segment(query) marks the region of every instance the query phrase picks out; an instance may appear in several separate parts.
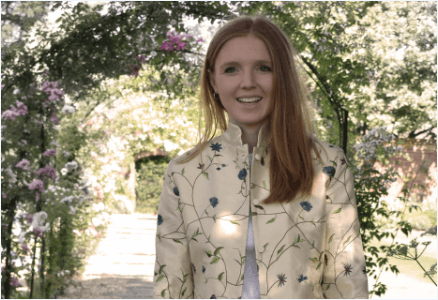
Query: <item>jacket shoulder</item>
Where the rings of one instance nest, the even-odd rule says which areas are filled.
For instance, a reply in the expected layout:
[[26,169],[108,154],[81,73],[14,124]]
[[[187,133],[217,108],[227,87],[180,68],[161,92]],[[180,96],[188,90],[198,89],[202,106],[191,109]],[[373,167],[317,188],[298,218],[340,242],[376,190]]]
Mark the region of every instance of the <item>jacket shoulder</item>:
[[[215,144],[214,146],[217,147],[221,148],[224,143],[222,136],[223,135],[220,135],[206,142],[204,146],[200,151],[196,153],[196,152],[199,147],[198,145],[185,152],[180,155],[179,155],[174,158],[169,162],[169,167],[172,163],[172,165],[197,165],[202,162],[201,155],[205,154],[208,150],[211,145]],[[193,155],[195,156],[190,160],[183,163],[179,163],[181,162]],[[218,146],[217,143],[218,143],[220,144]]]
[[325,164],[329,163],[329,162],[334,160],[338,157],[345,157],[344,151],[339,147],[329,143],[325,141],[323,141],[317,138],[314,138],[315,144],[321,157],[322,162]]

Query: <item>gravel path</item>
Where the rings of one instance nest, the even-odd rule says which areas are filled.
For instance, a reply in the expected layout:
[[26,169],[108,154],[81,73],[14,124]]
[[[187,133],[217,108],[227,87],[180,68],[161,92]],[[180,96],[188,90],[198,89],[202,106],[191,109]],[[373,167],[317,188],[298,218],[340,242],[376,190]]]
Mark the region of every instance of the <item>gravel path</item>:
[[[105,239],[100,242],[95,254],[88,259],[86,269],[82,277],[75,280],[73,285],[68,288],[63,296],[58,296],[59,299],[147,299],[152,298],[153,286],[153,277],[155,257],[155,244],[156,216],[144,214],[135,214],[131,215],[112,215]],[[437,299],[437,288],[432,283],[421,281],[407,274],[401,274],[397,276],[389,272],[384,272],[380,280],[388,286],[387,293],[380,299]],[[432,240],[432,244],[427,248],[428,255],[437,257],[437,237],[426,236],[419,240]],[[408,239],[402,239],[401,234],[397,241],[401,243],[409,243]],[[371,289],[373,281],[370,277],[369,285]],[[420,233],[413,233],[414,238]],[[372,298],[379,299],[377,296]]]

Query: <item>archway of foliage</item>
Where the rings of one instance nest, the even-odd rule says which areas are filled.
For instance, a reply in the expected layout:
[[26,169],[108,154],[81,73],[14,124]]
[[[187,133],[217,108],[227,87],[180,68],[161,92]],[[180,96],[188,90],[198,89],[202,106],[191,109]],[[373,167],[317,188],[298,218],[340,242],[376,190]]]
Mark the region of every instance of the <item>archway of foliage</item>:
[[[135,161],[136,157],[156,155],[173,157],[192,148],[196,144],[197,132],[198,106],[193,105],[194,99],[188,99],[184,102],[177,99],[168,99],[168,95],[142,91],[142,86],[149,84],[148,76],[150,72],[141,70],[134,81],[131,76],[122,76],[119,80],[108,83],[105,89],[114,99],[106,105],[95,107],[92,114],[88,115],[89,105],[80,105],[73,123],[82,132],[90,138],[81,151],[80,158],[81,163],[87,166],[87,170],[97,197],[114,209],[122,210],[127,209],[130,213],[135,211],[136,196],[135,190],[143,191],[143,186],[136,186],[136,172]],[[158,176],[160,180],[155,182],[154,187],[161,189],[162,176]]]
[[[7,13],[11,24],[20,24],[18,42],[2,41],[2,272],[2,297],[8,298],[17,296],[16,289],[21,285],[19,278],[27,281],[30,291],[29,296],[47,298],[62,292],[66,278],[77,274],[81,268],[84,255],[92,249],[91,236],[97,236],[104,227],[105,218],[98,217],[107,208],[96,195],[91,198],[85,182],[85,169],[78,162],[90,137],[82,132],[75,122],[75,113],[80,103],[89,103],[94,100],[103,102],[107,94],[99,85],[105,79],[138,72],[139,64],[146,62],[160,70],[159,75],[148,89],[155,91],[164,91],[176,98],[189,91],[186,84],[188,74],[190,82],[195,82],[197,73],[193,60],[185,59],[193,50],[196,55],[197,40],[186,35],[177,41],[179,53],[171,53],[177,49],[159,48],[164,40],[171,40],[176,34],[166,35],[170,29],[185,32],[180,18],[185,14],[200,17],[219,17],[228,11],[227,5],[215,4],[164,2],[114,2],[92,8],[85,3],[56,2],[54,7],[62,7],[66,11],[59,20],[60,29],[55,31],[46,29],[33,19],[35,26],[31,36],[29,26],[22,26],[23,15],[32,14],[32,8],[24,12],[20,9],[29,4],[10,5]],[[169,27],[168,20],[175,20],[174,28]],[[103,14],[99,13],[105,6],[108,10]],[[175,73],[176,66],[183,71]],[[102,98],[95,100],[97,93]],[[163,79],[169,80],[163,86]],[[40,8],[38,2],[34,8]]]
[[[436,124],[436,48],[436,25],[436,3],[422,4],[363,2],[233,2],[167,2],[112,2],[92,7],[83,2],[55,2],[66,11],[59,19],[60,29],[52,32],[38,25],[31,37],[26,26],[21,26],[20,43],[8,43],[2,50],[2,231],[2,295],[9,299],[18,285],[19,272],[30,267],[29,276],[32,296],[34,279],[38,280],[41,298],[56,294],[64,282],[59,275],[76,272],[80,268],[82,255],[69,250],[81,251],[87,243],[87,232],[93,235],[105,219],[96,217],[104,210],[110,210],[114,199],[123,193],[132,198],[132,184],[121,178],[130,170],[134,170],[133,156],[142,151],[157,153],[167,149],[173,156],[193,142],[179,144],[188,130],[176,137],[171,135],[177,124],[175,112],[188,103],[174,103],[175,99],[193,99],[202,56],[197,59],[200,41],[187,35],[181,16],[192,16],[197,19],[222,20],[250,11],[272,17],[289,36],[301,55],[302,63],[308,73],[319,112],[319,128],[322,138],[351,150],[357,138],[363,136],[363,154],[347,153],[358,167],[356,188],[370,275],[388,266],[395,272],[385,256],[366,244],[366,239],[383,236],[380,230],[371,226],[378,215],[385,216],[389,214],[387,207],[381,206],[380,199],[385,193],[384,187],[394,176],[390,169],[374,176],[373,160],[383,160],[394,147],[382,148],[391,140],[382,128],[375,139],[369,136],[372,127],[387,126],[398,136],[426,133],[435,138],[431,130]],[[132,117],[126,105],[125,114],[116,114],[110,103],[124,97],[134,100],[140,95],[153,109],[144,113],[152,118],[152,112],[168,114],[170,122],[146,125]],[[416,16],[418,27],[391,35],[398,21],[412,24]],[[89,180],[95,189],[93,200],[83,191],[85,171],[87,165]],[[385,293],[385,285],[376,283],[372,293],[379,295]],[[19,222],[24,233],[23,239],[13,229]],[[405,233],[410,232],[409,223],[398,223]],[[104,124],[111,124],[115,131],[104,132]],[[125,78],[119,78],[127,73],[138,77],[134,80]],[[168,97],[153,99],[148,92]],[[30,214],[37,221],[30,227]],[[393,60],[394,53],[404,58]],[[32,252],[34,259],[25,261]],[[116,79],[112,87],[109,78]],[[109,108],[99,111],[101,105]],[[350,136],[346,145],[346,132]],[[74,233],[73,224],[79,228]]]

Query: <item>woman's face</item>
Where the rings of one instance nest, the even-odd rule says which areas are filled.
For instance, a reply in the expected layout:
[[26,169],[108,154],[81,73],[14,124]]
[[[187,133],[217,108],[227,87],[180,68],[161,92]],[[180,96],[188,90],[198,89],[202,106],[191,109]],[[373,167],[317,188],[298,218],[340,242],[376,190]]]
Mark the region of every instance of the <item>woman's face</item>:
[[248,128],[261,126],[268,120],[269,114],[269,106],[271,99],[271,92],[273,88],[273,67],[268,50],[263,41],[253,35],[249,35],[245,37],[237,37],[232,39],[225,44],[220,51],[214,64],[214,74],[210,74],[211,82],[214,89],[219,95],[222,104],[226,110],[232,123]]

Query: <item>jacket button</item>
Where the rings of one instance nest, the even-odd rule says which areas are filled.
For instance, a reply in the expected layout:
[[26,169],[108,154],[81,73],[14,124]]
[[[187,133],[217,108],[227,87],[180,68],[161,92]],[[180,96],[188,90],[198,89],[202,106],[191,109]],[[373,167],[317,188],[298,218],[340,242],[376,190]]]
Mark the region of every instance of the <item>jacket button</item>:
[[256,160],[260,160],[261,158],[262,157],[258,154],[255,154],[255,158]]
[[259,205],[260,203],[261,202],[257,199],[253,199],[253,204],[255,205]]

